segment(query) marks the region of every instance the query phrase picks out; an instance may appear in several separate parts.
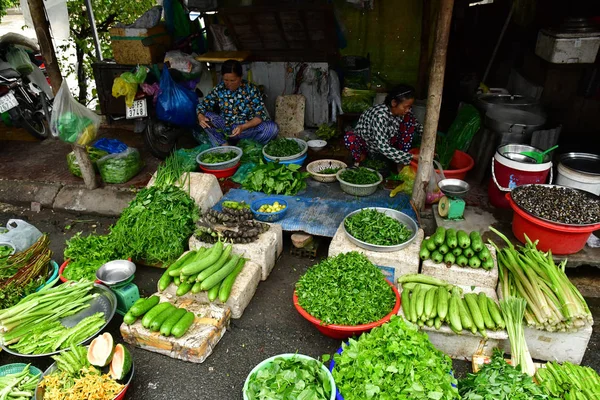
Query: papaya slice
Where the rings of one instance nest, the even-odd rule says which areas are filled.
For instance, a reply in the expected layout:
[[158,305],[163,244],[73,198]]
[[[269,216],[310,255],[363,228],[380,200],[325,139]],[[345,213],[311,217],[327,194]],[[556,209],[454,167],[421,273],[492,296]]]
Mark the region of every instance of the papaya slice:
[[88,349],[87,359],[90,364],[97,367],[103,367],[108,365],[112,360],[115,347],[113,338],[110,333],[106,332],[101,335],[95,338],[91,343]]
[[117,380],[121,380],[128,374],[131,369],[132,365],[131,356],[129,352],[126,347],[119,343],[115,348],[114,354],[112,360],[110,367],[110,374],[113,379]]

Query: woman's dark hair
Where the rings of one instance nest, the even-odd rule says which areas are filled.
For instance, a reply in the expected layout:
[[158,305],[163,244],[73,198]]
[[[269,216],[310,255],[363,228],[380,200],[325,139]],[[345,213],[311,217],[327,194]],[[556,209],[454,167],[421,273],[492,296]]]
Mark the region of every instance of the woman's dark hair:
[[415,89],[411,86],[403,84],[395,87],[388,93],[384,101],[387,106],[392,106],[392,100],[396,100],[400,104],[402,101],[415,98]]
[[243,70],[242,65],[239,61],[233,60],[227,60],[222,64],[221,71],[221,75],[223,75],[229,73],[233,73],[239,77],[243,77]]

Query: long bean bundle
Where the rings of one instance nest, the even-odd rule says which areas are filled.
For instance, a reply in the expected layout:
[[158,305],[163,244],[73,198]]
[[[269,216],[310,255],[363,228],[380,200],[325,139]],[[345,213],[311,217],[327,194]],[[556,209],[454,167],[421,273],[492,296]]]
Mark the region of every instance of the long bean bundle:
[[593,321],[591,313],[583,297],[576,287],[571,283],[565,273],[566,260],[561,262],[557,267],[554,262],[551,252],[543,253],[536,248],[536,242],[532,242],[526,237],[527,244],[523,247],[515,248],[507,238],[495,229],[489,227],[509,245],[501,250],[496,245],[499,268],[499,276],[500,294],[505,299],[511,296],[523,298],[528,302],[525,312],[526,325],[551,332],[558,331],[576,331]]

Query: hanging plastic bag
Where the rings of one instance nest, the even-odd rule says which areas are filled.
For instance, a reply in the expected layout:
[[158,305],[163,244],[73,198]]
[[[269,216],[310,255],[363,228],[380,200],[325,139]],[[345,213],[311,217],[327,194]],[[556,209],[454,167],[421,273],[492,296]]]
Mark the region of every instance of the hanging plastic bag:
[[12,219],[7,222],[6,228],[8,231],[0,235],[0,244],[10,244],[15,250],[15,252],[21,252],[26,250],[34,244],[35,244],[42,234],[36,227],[20,219]]
[[96,162],[101,176],[105,183],[114,183],[112,184],[124,183],[128,181],[140,172],[144,165],[138,150],[130,147],[125,151],[121,153],[110,154],[101,158]]
[[416,169],[411,165],[407,165],[403,167],[403,168],[395,178],[403,182],[398,186],[390,193],[390,197],[395,197],[399,193],[407,194],[408,195],[412,195],[413,188],[416,176]]
[[135,73],[127,72],[121,74],[120,77],[115,78],[112,89],[112,96],[116,98],[123,96],[125,96],[125,102],[128,107],[132,107],[138,89],[138,85],[143,83],[146,79],[148,68],[138,66]]
[[97,149],[105,151],[109,154],[120,153],[127,150],[128,146],[124,143],[117,139],[101,138],[95,142],[93,146]]
[[445,178],[441,164],[435,160],[433,162],[429,185],[428,186],[426,196],[426,204],[433,204],[438,202],[444,195],[441,191],[439,187],[438,183]]
[[197,124],[196,107],[198,103],[198,98],[195,93],[184,88],[177,84],[171,77],[167,68],[163,68],[160,84],[160,94],[158,95],[156,107],[157,117],[161,120],[182,127],[192,127]]
[[18,47],[12,46],[6,54],[6,61],[23,76],[27,76],[33,72],[33,66],[30,60],[29,56],[26,51]]
[[[82,178],[82,174],[74,152],[67,153],[67,162],[69,170],[74,176]],[[97,160],[109,154],[108,152],[92,147],[88,146],[86,149],[93,166],[96,171],[98,170],[97,165]]]
[[50,126],[53,136],[58,137],[61,141],[84,146],[89,144],[96,138],[101,119],[98,115],[75,100],[71,94],[65,79],[63,82],[54,100]]

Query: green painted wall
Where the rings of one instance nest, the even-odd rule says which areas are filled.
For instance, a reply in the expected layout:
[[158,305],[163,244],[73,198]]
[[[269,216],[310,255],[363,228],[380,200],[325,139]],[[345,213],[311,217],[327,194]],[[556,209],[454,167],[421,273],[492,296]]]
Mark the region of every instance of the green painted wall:
[[343,0],[335,0],[335,4],[346,30],[347,47],[342,50],[342,55],[358,55],[365,56],[370,52],[373,76],[378,75],[384,80],[393,84],[404,83],[415,85],[417,80],[419,64],[422,12],[422,0],[376,0],[374,10],[360,10]]

